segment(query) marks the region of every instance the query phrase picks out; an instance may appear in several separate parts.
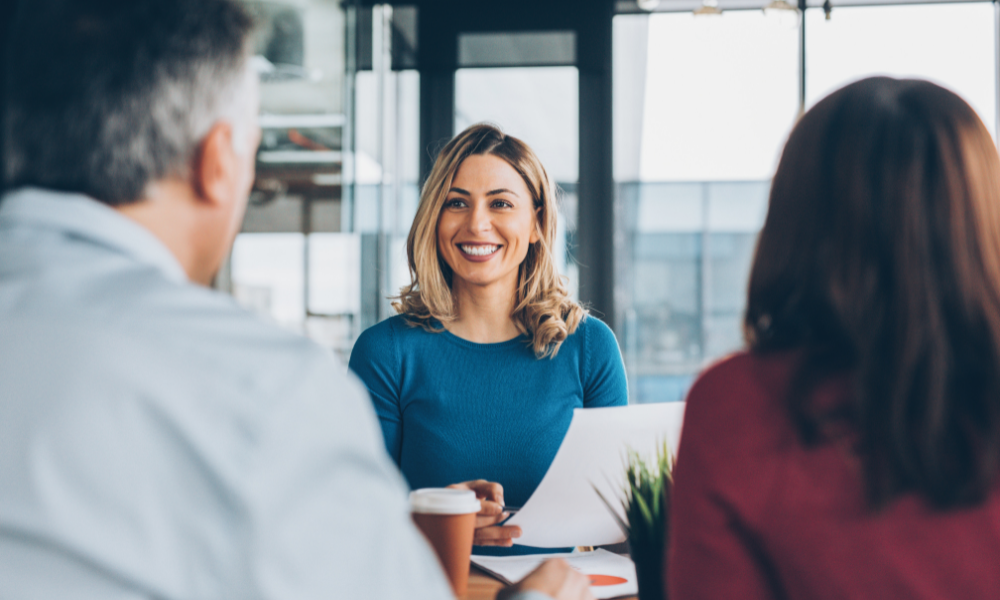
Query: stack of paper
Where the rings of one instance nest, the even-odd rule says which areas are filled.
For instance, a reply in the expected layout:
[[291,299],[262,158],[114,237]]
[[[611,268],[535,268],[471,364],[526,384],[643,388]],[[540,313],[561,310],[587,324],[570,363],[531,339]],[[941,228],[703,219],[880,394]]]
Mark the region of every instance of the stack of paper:
[[553,558],[561,558],[567,561],[571,567],[591,577],[591,591],[595,598],[604,599],[638,595],[635,565],[629,558],[599,549],[592,552],[563,553],[497,557],[472,555],[472,563],[483,570],[508,584],[519,581],[547,560]]

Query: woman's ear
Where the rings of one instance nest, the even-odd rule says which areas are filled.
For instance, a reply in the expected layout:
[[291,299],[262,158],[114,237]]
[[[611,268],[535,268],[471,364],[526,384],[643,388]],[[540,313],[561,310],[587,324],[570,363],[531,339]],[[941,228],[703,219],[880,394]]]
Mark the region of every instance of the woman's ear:
[[532,233],[529,239],[529,243],[533,244],[539,241],[541,236],[540,230],[541,222],[541,215],[542,207],[540,206],[536,208],[535,214],[534,225]]

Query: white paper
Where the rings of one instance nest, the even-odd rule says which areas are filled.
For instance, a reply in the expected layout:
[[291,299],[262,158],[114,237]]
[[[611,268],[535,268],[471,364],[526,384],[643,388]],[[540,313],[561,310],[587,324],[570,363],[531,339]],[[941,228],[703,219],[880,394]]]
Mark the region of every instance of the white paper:
[[595,598],[601,599],[616,598],[622,596],[635,596],[638,592],[637,581],[634,563],[629,558],[599,549],[592,552],[563,553],[519,556],[507,556],[501,557],[472,555],[472,563],[488,573],[509,584],[519,581],[550,558],[561,558],[567,561],[571,567],[587,575],[603,575],[623,578],[627,582],[613,585],[592,585],[590,589]]
[[549,469],[538,487],[521,510],[504,524],[521,526],[522,532],[517,544],[548,548],[607,545],[625,541],[626,537],[595,490],[599,490],[615,507],[619,516],[625,518],[619,502],[625,488],[625,468],[627,452],[631,448],[652,461],[658,447],[665,441],[676,457],[685,403],[668,403],[605,408],[576,409],[569,429]]

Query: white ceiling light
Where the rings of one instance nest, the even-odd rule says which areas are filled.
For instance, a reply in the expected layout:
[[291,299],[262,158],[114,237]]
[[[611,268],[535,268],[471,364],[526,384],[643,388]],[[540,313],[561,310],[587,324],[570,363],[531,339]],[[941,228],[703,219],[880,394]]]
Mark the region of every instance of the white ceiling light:
[[646,11],[652,11],[656,9],[660,4],[660,0],[635,0],[639,8]]
[[775,22],[779,27],[786,28],[797,28],[799,20],[799,9],[785,0],[773,0],[762,9],[768,20]]
[[790,4],[785,0],[773,0],[762,9],[766,15],[780,15],[792,13],[798,13],[798,8]]
[[696,16],[706,16],[721,15],[722,11],[718,6],[718,0],[703,0],[702,6],[692,12]]

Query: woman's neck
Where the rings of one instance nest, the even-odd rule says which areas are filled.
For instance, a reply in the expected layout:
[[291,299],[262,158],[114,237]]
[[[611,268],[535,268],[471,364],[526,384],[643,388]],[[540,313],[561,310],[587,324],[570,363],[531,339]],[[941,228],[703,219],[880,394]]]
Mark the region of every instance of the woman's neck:
[[446,329],[460,338],[477,343],[495,343],[507,341],[518,337],[521,333],[511,316],[515,299],[515,288],[511,285],[504,285],[478,286],[466,284],[461,281],[454,281],[452,290],[458,318],[445,325]]

